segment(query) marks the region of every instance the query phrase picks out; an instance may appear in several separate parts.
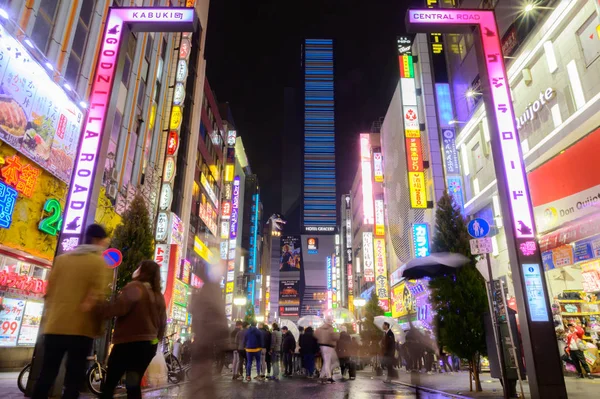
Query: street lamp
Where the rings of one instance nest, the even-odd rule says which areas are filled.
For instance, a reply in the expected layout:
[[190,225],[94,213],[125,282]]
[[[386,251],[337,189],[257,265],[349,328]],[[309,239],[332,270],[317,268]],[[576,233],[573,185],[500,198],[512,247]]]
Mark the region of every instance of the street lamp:
[[359,309],[365,306],[366,304],[366,300],[363,298],[355,298],[353,301],[353,303],[356,309],[357,317],[357,321],[358,331],[360,334],[360,314]]
[[240,314],[242,307],[243,307],[247,304],[247,300],[246,297],[242,297],[235,297],[233,301],[234,305],[239,307],[238,310],[238,315],[237,319],[240,319]]

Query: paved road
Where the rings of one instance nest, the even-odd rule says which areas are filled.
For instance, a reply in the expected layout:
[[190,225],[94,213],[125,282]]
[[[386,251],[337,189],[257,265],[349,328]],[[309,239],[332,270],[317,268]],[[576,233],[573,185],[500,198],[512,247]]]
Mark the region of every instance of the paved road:
[[[452,374],[437,374],[431,375],[400,372],[398,380],[391,384],[384,384],[381,377],[374,377],[370,371],[358,372],[356,381],[340,381],[339,374],[334,377],[339,381],[334,384],[322,385],[315,381],[297,377],[277,382],[263,382],[253,381],[249,383],[238,381],[231,381],[231,377],[224,375],[216,380],[217,395],[214,399],[227,398],[266,398],[289,399],[295,398],[326,399],[398,398],[402,399],[417,398],[415,390],[406,384],[434,388],[448,393],[444,394],[420,391],[418,398],[424,399],[457,398],[471,398],[502,399],[502,391],[498,382],[489,378],[489,374],[482,374],[483,393],[469,393],[468,373],[464,372]],[[569,399],[585,399],[597,396],[600,391],[600,379],[592,380],[578,380],[572,377],[566,377]],[[16,386],[17,373],[0,373],[0,399],[19,399],[24,398]],[[144,398],[187,398],[191,383],[145,392]],[[529,398],[529,389],[525,384],[525,395]],[[90,398],[86,394],[81,398]]]

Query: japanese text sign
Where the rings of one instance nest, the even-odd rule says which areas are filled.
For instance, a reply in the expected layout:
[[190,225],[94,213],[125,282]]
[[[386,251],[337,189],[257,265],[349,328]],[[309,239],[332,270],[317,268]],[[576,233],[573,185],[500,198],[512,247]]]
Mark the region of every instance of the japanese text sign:
[[413,242],[415,253],[415,257],[425,257],[430,255],[429,229],[428,224],[423,223],[421,224],[413,224]]

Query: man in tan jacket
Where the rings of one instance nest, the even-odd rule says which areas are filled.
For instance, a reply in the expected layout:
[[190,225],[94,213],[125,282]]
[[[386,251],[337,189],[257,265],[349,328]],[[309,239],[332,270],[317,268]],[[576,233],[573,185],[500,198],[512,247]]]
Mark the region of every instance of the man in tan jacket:
[[339,334],[336,333],[332,325],[333,320],[329,317],[326,317],[324,324],[317,329],[315,333],[315,336],[319,344],[323,360],[323,365],[321,371],[320,378],[321,382],[334,382],[333,377],[333,370],[338,362],[335,347],[336,349],[336,344],[339,339]]
[[43,329],[44,337],[44,348],[42,368],[32,396],[33,399],[46,399],[58,373],[63,357],[67,354],[65,385],[62,399],[79,398],[79,387],[85,376],[86,358],[91,352],[94,338],[102,334],[102,320],[92,312],[82,310],[82,304],[88,296],[100,297],[107,292],[110,281],[110,273],[101,253],[108,247],[109,241],[108,235],[102,226],[93,223],[86,229],[84,245],[78,246],[75,250],[57,257],[54,262],[49,278],[45,300],[45,313]]

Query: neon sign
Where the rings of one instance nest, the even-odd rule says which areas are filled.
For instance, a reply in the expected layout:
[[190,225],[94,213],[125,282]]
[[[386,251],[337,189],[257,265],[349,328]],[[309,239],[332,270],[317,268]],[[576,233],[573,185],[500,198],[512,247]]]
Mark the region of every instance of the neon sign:
[[422,224],[413,224],[412,231],[413,229],[413,242],[415,253],[415,257],[425,257],[430,255],[429,229],[428,224],[424,223]]
[[62,209],[59,201],[55,198],[51,198],[46,200],[43,208],[43,212],[49,213],[49,216],[41,220],[38,226],[39,230],[49,235],[56,236],[60,230],[62,223],[62,216],[61,218]]
[[41,170],[27,163],[23,164],[20,157],[17,155],[5,158],[6,165],[0,169],[0,172],[5,181],[5,183],[16,188],[17,191],[27,197],[31,197],[35,188],[37,181],[37,179],[41,173]]
[[380,152],[374,152],[373,154],[374,174],[374,178],[375,182],[382,183],[384,180],[383,164],[382,153]]
[[363,200],[363,223],[371,226],[374,222],[373,189],[371,163],[369,134],[364,133],[360,135],[361,157],[362,184]]
[[79,243],[86,220],[92,194],[92,190],[100,153],[101,142],[106,139],[105,129],[106,119],[110,109],[114,109],[110,102],[114,86],[120,84],[120,78],[115,80],[119,51],[123,37],[128,38],[127,32],[131,29],[137,31],[156,31],[158,26],[160,31],[194,31],[196,19],[193,8],[166,8],[154,7],[150,8],[134,7],[132,8],[110,8],[106,21],[89,99],[90,106],[81,137],[65,209],[65,222],[62,229],[59,249],[71,248]]
[[231,210],[230,231],[230,239],[234,239],[237,238],[238,219],[239,211],[240,184],[240,176],[235,176],[233,183],[232,206]]
[[375,235],[378,236],[385,236],[384,213],[384,203],[383,199],[375,199]]
[[175,154],[178,148],[179,139],[177,131],[170,130],[167,143],[167,155],[171,155],[171,156]]
[[13,188],[1,182],[0,183],[0,228],[9,228],[12,222],[12,217],[14,210],[15,203],[18,195],[17,191]]

